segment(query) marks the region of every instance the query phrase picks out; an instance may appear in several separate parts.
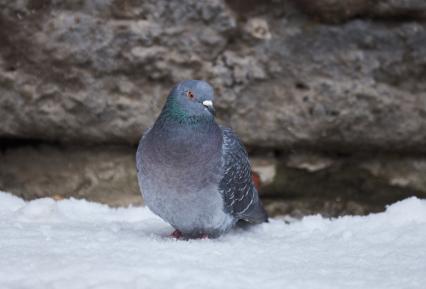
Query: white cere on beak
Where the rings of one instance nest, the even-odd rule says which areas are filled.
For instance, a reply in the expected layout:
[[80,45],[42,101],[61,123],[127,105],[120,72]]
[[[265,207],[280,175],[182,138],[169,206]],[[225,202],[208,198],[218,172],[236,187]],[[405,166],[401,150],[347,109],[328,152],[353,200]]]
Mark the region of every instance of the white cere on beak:
[[202,102],[203,105],[207,107],[213,107],[213,102],[210,100],[206,100]]

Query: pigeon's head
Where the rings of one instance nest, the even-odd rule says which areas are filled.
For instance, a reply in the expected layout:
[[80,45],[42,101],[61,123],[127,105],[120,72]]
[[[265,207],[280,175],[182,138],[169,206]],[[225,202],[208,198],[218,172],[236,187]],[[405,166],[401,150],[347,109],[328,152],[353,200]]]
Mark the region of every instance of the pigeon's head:
[[198,119],[214,119],[215,111],[213,106],[214,94],[213,88],[206,82],[201,80],[185,80],[176,85],[169,94],[165,108],[167,108],[168,112],[182,119],[186,118],[195,120]]

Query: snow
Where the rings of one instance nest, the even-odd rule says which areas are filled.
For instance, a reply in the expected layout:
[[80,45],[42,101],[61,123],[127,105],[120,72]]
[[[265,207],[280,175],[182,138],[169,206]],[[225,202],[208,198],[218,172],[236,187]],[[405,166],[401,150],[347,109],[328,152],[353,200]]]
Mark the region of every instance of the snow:
[[0,288],[51,288],[55,289],[80,288],[256,288],[322,288],[370,288],[379,289],[426,288],[426,200],[410,198],[392,205],[383,213],[366,216],[349,216],[331,220],[316,216],[308,216],[301,220],[286,222],[282,219],[273,219],[268,223],[245,230],[236,230],[218,239],[181,241],[167,237],[173,229],[155,216],[147,208],[121,208],[115,209],[95,203],[74,199],[59,201],[42,199],[26,202],[7,193],[0,193]]

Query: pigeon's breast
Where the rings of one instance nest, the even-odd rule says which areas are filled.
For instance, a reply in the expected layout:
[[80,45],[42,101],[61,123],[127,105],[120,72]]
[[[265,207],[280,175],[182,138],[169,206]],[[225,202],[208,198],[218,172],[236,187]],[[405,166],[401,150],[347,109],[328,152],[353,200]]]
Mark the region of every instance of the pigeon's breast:
[[142,166],[141,171],[143,179],[147,183],[155,185],[156,189],[168,189],[180,194],[185,194],[202,190],[212,184],[219,184],[222,166],[221,161],[221,148],[212,141],[201,142],[192,140],[192,143],[183,138],[181,141],[167,139],[165,140],[146,137],[148,138],[142,140],[140,157],[141,157]]
[[198,231],[208,233],[215,231],[226,231],[233,223],[234,219],[223,210],[223,199],[218,190],[218,186],[222,174],[221,145],[213,139],[194,142],[183,140],[177,145],[175,139],[170,143],[163,141],[146,138],[141,142],[139,156],[141,163],[138,175],[144,198],[145,204],[155,213],[181,231],[190,234]]

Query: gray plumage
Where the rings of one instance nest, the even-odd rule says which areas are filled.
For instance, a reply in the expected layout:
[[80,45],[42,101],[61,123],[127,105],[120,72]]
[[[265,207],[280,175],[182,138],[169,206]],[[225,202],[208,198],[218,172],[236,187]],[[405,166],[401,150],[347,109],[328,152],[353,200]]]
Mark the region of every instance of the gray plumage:
[[214,97],[212,87],[204,81],[188,80],[180,83],[173,88],[169,95],[161,113],[151,129],[144,134],[139,144],[136,157],[139,184],[146,204],[151,210],[182,233],[184,237],[193,238],[204,236],[217,237],[228,231],[240,220],[251,223],[261,223],[267,221],[267,216],[252,181],[250,166],[247,154],[243,146],[231,129],[219,126],[214,119],[212,103]]

